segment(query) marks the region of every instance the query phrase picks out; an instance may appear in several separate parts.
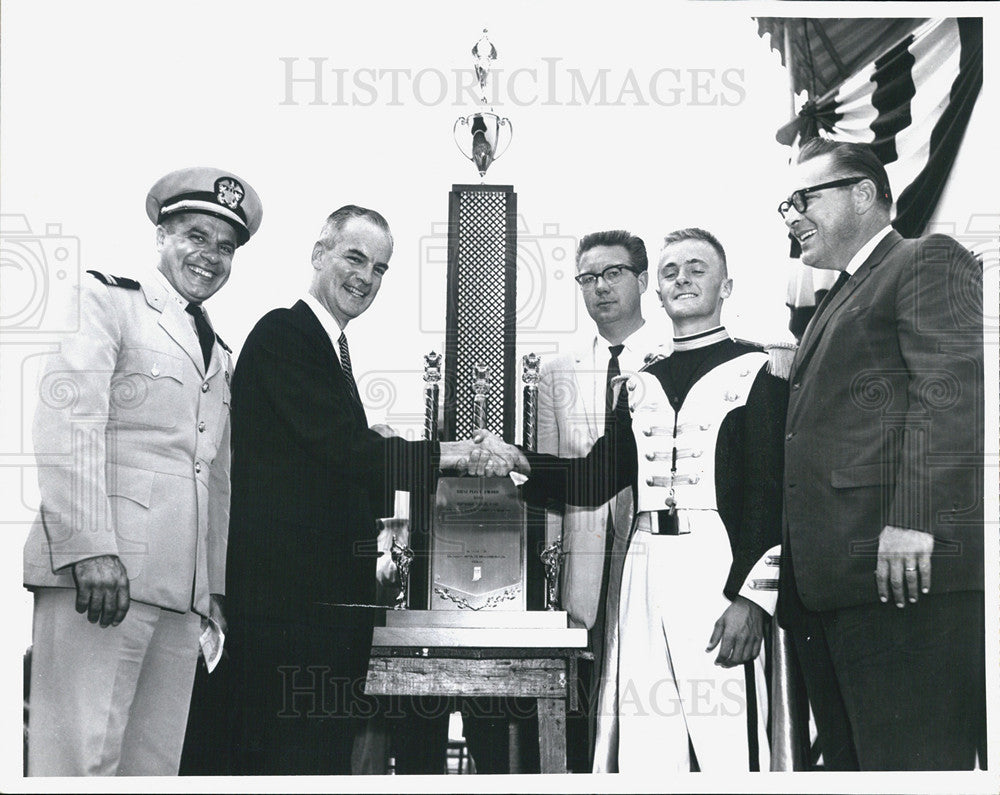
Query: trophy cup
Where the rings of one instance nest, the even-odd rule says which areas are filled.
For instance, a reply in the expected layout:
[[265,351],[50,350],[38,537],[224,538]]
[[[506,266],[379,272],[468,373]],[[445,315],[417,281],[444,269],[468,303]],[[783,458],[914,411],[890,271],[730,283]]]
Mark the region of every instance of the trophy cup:
[[[481,178],[484,178],[489,166],[505,152],[512,139],[512,125],[509,119],[496,115],[491,107],[489,111],[481,111],[458,118],[453,127],[453,135],[459,149],[465,157],[474,163]],[[492,61],[497,57],[496,49],[487,36],[485,28],[482,37],[471,50],[475,60],[475,69],[480,88],[483,106],[488,105],[486,88]]]

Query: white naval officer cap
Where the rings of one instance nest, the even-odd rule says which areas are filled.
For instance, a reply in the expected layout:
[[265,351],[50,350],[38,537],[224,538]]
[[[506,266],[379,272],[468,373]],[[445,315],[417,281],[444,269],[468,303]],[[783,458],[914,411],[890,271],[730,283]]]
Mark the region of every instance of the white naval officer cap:
[[160,224],[164,218],[177,213],[203,213],[226,220],[234,226],[241,246],[259,229],[262,217],[262,206],[258,195],[246,181],[227,171],[211,167],[191,167],[172,172],[159,179],[149,191],[146,202],[147,215],[154,224]]

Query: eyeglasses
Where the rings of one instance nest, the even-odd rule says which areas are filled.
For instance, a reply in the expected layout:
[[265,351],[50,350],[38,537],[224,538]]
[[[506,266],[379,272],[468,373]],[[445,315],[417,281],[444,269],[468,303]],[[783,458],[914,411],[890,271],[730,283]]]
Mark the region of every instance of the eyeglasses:
[[574,277],[577,283],[584,289],[593,289],[596,285],[598,278],[603,278],[606,283],[610,285],[614,285],[620,281],[625,271],[638,275],[641,271],[637,268],[631,266],[621,265],[614,265],[604,268],[600,273],[580,273]]
[[779,204],[778,211],[782,218],[786,217],[788,211],[793,207],[800,213],[804,213],[808,207],[807,194],[815,193],[824,190],[856,184],[869,177],[856,176],[839,179],[794,191],[787,199]]

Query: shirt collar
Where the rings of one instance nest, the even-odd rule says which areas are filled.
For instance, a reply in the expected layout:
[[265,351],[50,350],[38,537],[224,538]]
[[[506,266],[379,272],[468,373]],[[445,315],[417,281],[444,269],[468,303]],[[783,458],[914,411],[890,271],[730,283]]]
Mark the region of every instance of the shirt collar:
[[164,288],[169,299],[179,305],[182,310],[186,310],[189,303],[173,286],[164,274],[157,268],[153,266],[152,271],[153,279]]
[[892,230],[891,225],[887,225],[870,239],[854,256],[848,264],[845,270],[849,275],[853,275],[864,263],[877,246]]
[[306,293],[302,300],[306,303],[317,318],[330,338],[332,344],[339,361],[340,356],[339,339],[343,331],[336,320],[328,310],[320,303],[316,297],[309,293]]
[[692,350],[709,346],[731,338],[725,327],[721,325],[712,329],[681,337],[674,337],[673,342],[673,349],[675,352],[688,350]]
[[[635,330],[620,343],[624,346],[623,350],[635,351],[642,341],[644,331],[648,325],[644,319],[643,324]],[[605,338],[598,333],[594,339],[594,348],[603,350],[611,347],[611,343]],[[649,351],[643,351],[644,354]]]

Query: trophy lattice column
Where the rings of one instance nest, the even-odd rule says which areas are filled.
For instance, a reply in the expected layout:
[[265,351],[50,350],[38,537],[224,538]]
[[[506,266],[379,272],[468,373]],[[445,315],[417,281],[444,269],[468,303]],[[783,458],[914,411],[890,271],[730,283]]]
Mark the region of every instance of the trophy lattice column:
[[474,366],[486,366],[491,386],[486,418],[488,429],[513,443],[516,420],[516,391],[518,380],[515,354],[517,233],[516,228],[516,195],[511,185],[453,185],[449,198],[448,262],[443,441],[468,439],[474,430],[473,401]]

